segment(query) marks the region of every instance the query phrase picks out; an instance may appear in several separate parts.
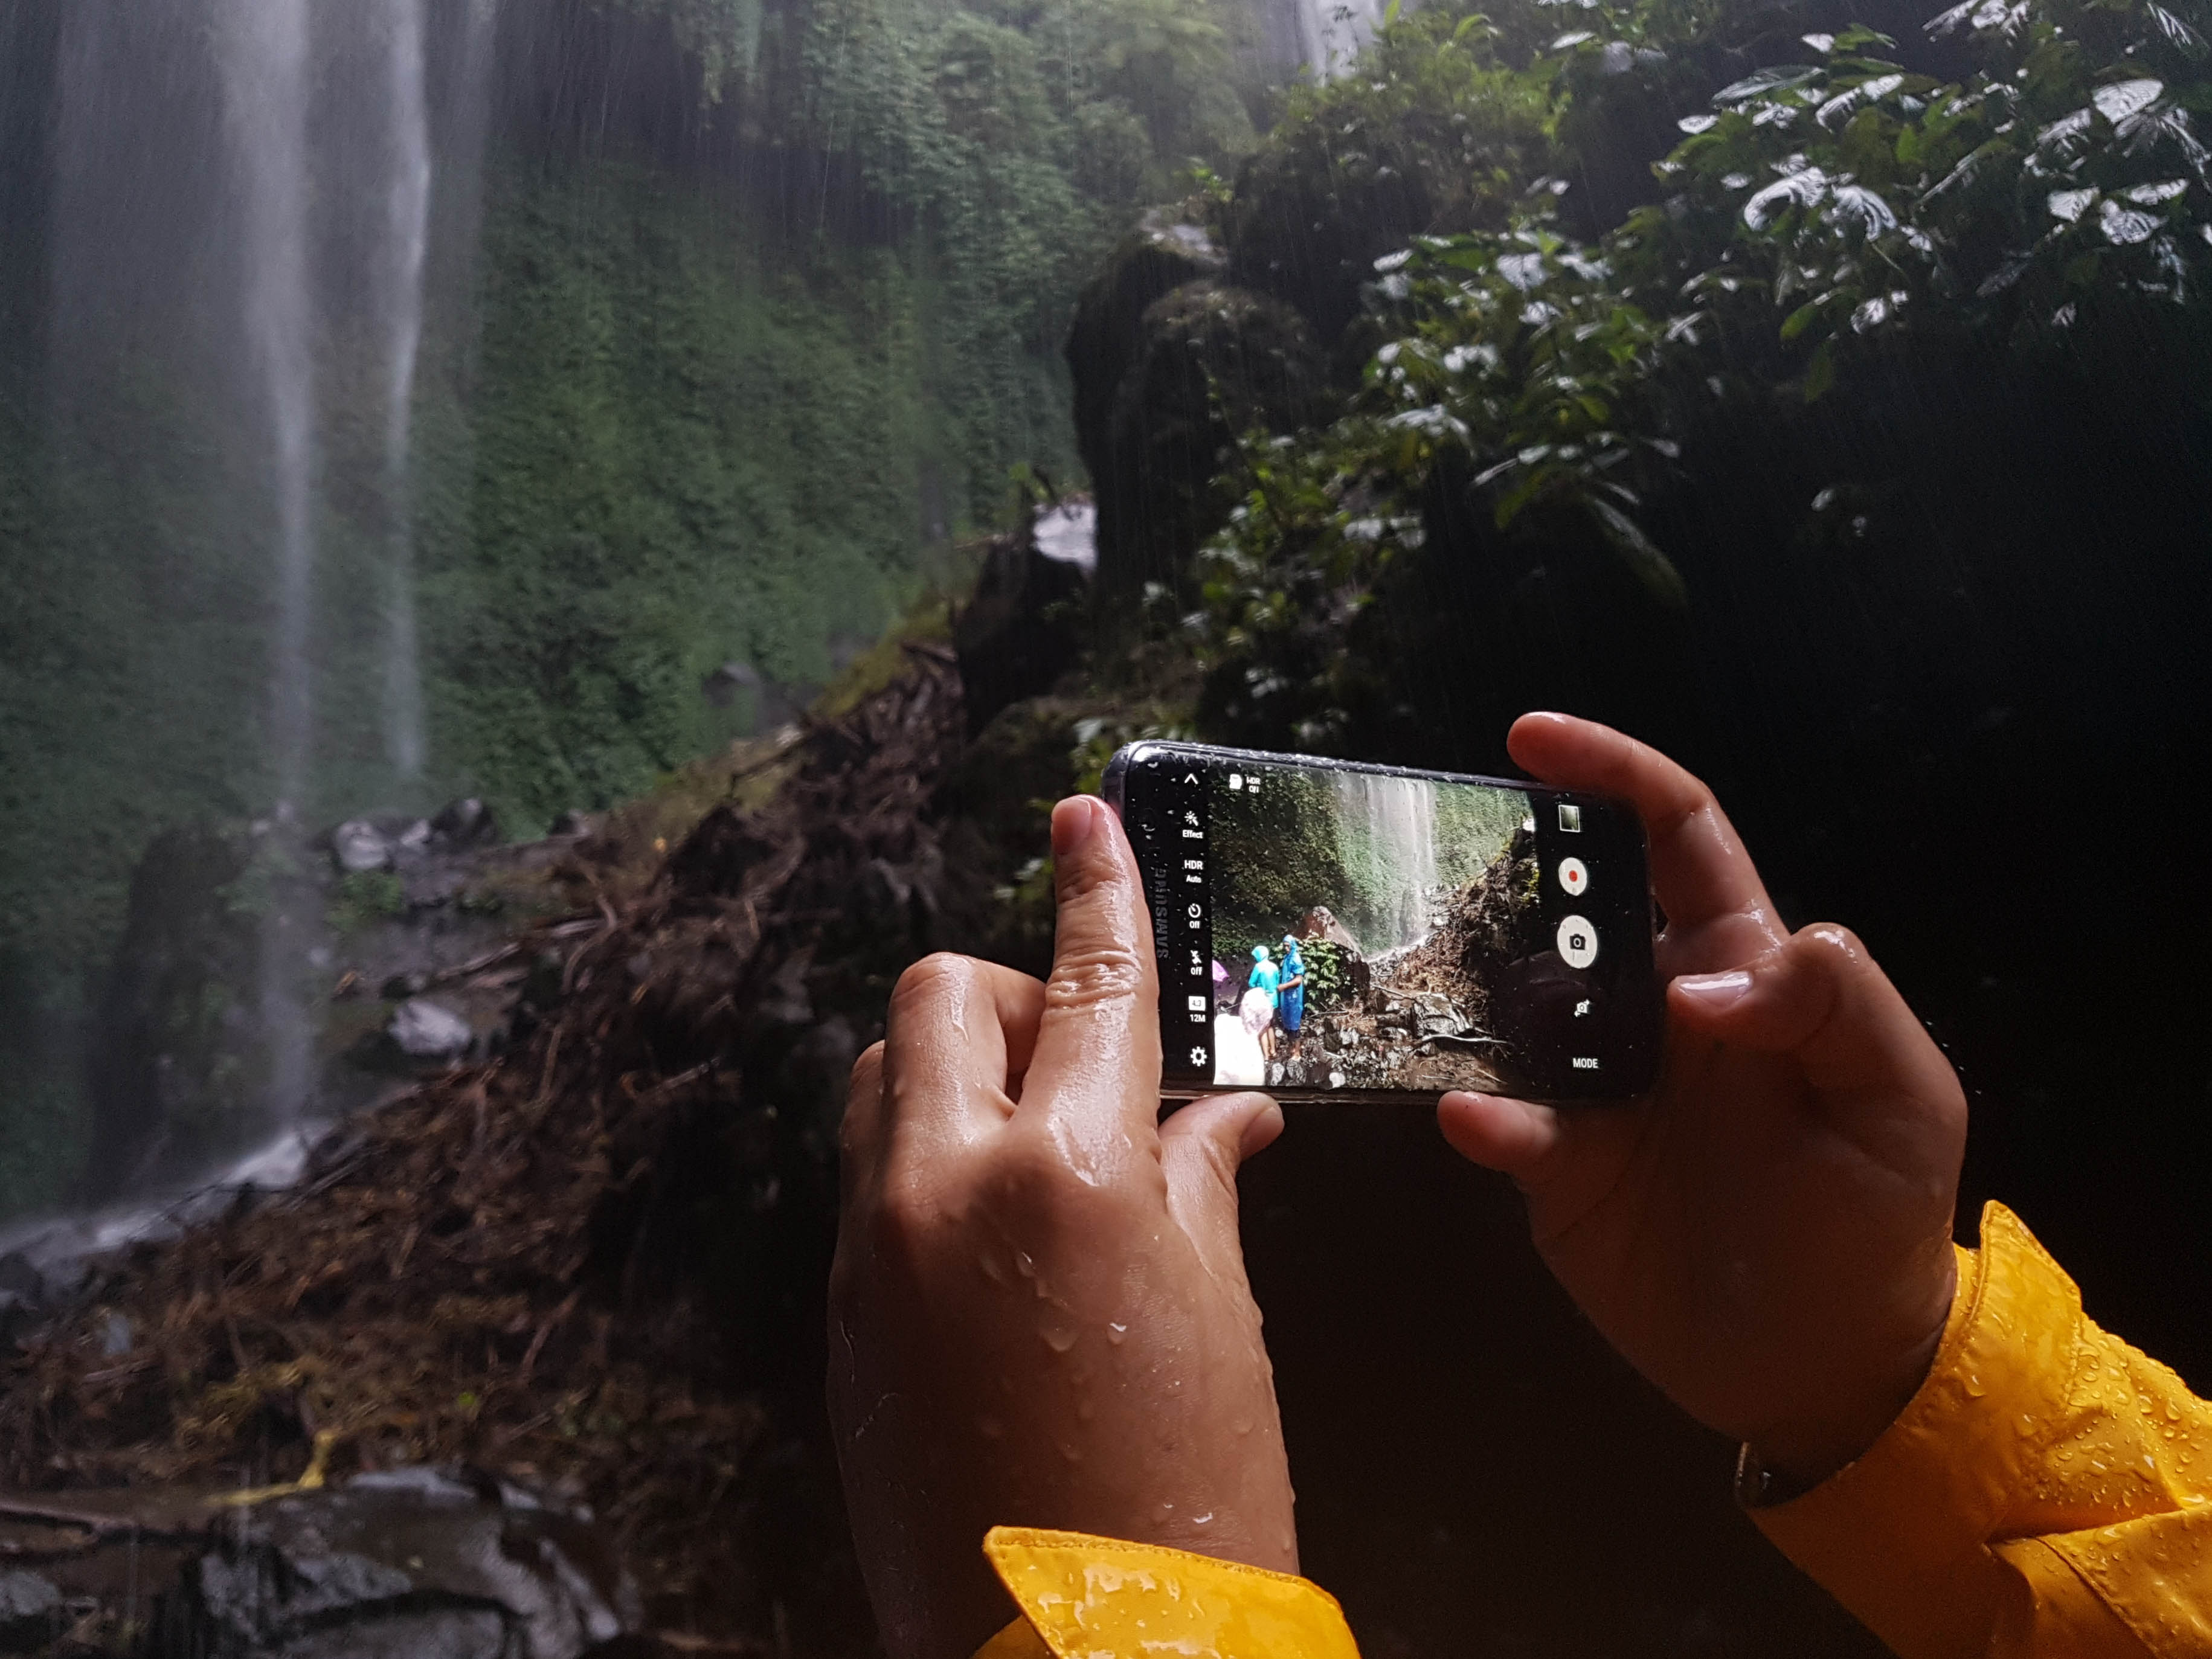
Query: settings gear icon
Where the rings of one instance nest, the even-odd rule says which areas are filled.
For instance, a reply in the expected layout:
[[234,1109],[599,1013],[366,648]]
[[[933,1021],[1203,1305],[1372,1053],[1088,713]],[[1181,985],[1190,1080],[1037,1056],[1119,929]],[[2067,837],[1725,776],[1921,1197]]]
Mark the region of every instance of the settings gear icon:
[[1189,1052],[1189,1060],[1194,1066],[1204,1064],[1207,1057],[1207,1050],[1202,1047],[1194,1047]]

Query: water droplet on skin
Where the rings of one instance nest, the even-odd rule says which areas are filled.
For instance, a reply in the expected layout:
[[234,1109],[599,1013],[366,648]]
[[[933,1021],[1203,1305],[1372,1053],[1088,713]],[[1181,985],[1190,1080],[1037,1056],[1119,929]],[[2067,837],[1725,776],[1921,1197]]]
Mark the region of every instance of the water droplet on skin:
[[1109,1322],[1107,1327],[1108,1340],[1112,1345],[1119,1346],[1126,1340],[1128,1331],[1128,1326],[1121,1323]]
[[1248,1435],[1252,1431],[1253,1423],[1249,1419],[1239,1418],[1232,1421],[1232,1431],[1240,1437]]
[[1060,1455],[1066,1462],[1078,1463],[1081,1462],[1083,1455],[1082,1449],[1079,1446],[1071,1443],[1062,1443],[1058,1447]]
[[1006,1282],[1005,1271],[996,1258],[987,1253],[978,1256],[978,1267],[984,1277],[992,1283],[1002,1285]]
[[1014,1252],[1015,1262],[1018,1270],[1024,1278],[1033,1279],[1036,1278],[1037,1271],[1035,1261],[1028,1253],[1018,1249]]
[[1041,1328],[1040,1334],[1048,1346],[1055,1353],[1066,1353],[1074,1345],[1079,1334],[1073,1326],[1048,1323]]
[[1213,1514],[1211,1510],[1191,1517],[1194,1525],[1205,1525],[1210,1523],[1213,1518]]
[[1965,1382],[1965,1390],[1971,1397],[1980,1398],[1987,1393],[1977,1373],[1970,1373]]

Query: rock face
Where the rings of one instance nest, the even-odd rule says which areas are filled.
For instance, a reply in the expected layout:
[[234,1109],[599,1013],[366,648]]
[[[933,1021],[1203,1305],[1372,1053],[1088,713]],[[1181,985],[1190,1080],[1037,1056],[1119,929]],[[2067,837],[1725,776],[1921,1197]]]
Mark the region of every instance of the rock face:
[[1097,491],[1097,568],[1102,588],[1110,596],[1127,597],[1148,580],[1176,579],[1200,541],[1222,521],[1225,506],[1212,488],[1222,450],[1237,434],[1255,425],[1279,430],[1318,417],[1326,404],[1326,362],[1310,329],[1292,307],[1224,282],[1228,261],[1205,230],[1156,210],[1120,247],[1082,295],[1066,351],[1075,380],[1078,441]]

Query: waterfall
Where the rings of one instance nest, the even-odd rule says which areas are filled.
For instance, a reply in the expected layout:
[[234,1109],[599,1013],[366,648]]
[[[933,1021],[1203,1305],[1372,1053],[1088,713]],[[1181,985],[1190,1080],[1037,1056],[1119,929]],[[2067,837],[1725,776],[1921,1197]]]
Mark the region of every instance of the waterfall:
[[[309,839],[339,817],[372,808],[424,810],[433,774],[416,590],[418,504],[433,499],[434,477],[465,474],[465,432],[431,461],[417,461],[418,411],[458,403],[477,317],[471,300],[500,22],[496,0],[109,0],[52,9],[49,325],[43,353],[55,495],[80,531],[88,613],[109,608],[146,658],[131,666],[143,701],[82,737],[83,761],[218,817],[247,808],[256,827],[250,889],[259,937],[225,1042],[239,1082],[222,1098],[239,1121],[210,1128],[179,1158],[223,1157],[315,1109],[324,894],[308,877],[325,855]],[[149,1173],[161,1188],[207,1173],[182,1165]],[[14,222],[0,233],[10,259],[29,242]],[[182,676],[192,696],[171,703],[164,681]]]
[[386,411],[384,441],[385,501],[387,550],[384,714],[386,754],[403,781],[418,779],[423,772],[427,748],[416,613],[410,458],[412,400],[422,337],[433,173],[425,82],[423,0],[381,0],[389,134],[380,305]]
[[1435,786],[1428,781],[1359,772],[1334,774],[1338,808],[1338,852],[1342,864],[1363,889],[1352,930],[1370,953],[1377,954],[1416,943],[1431,930],[1431,906],[1437,883]]
[[[225,125],[238,179],[244,228],[244,333],[265,422],[277,532],[274,615],[270,651],[270,756],[276,787],[275,833],[283,841],[296,841],[307,801],[313,743],[312,665],[309,653],[315,557],[314,499],[316,400],[310,274],[308,121],[310,22],[308,0],[223,0],[216,19]],[[270,1101],[280,1119],[291,1117],[306,1100],[311,1082],[312,1034],[303,993],[311,916],[295,896],[278,894],[264,919],[260,978],[261,1016],[268,1053]]]

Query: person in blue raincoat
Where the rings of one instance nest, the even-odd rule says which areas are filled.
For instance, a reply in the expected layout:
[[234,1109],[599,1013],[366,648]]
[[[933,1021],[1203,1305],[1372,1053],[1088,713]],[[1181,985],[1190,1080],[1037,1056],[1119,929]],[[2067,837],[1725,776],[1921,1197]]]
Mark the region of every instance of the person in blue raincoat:
[[1302,1028],[1305,980],[1305,966],[1297,939],[1291,934],[1283,936],[1279,982],[1279,1020],[1284,1030],[1294,1043]]
[[1249,974],[1240,1016],[1258,1039],[1264,1060],[1271,1064],[1275,1056],[1276,1044],[1274,1024],[1279,1009],[1281,970],[1272,959],[1268,947],[1263,945],[1252,947],[1254,964]]

